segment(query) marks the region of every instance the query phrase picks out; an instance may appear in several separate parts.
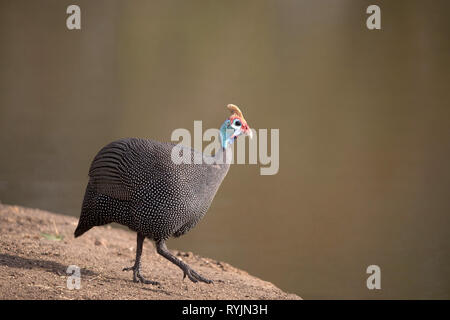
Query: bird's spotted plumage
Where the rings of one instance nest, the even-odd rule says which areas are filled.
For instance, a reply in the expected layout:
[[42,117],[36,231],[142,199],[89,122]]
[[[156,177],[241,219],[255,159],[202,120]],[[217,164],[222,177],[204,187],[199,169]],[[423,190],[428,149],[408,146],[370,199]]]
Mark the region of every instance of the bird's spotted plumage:
[[[90,179],[87,187],[80,220],[80,226],[75,235],[79,235],[90,227],[114,222],[124,225],[148,238],[155,240],[165,240],[172,236],[180,236],[189,230],[201,219],[208,209],[216,192],[228,170],[229,164],[214,166],[206,164],[174,164],[171,160],[172,148],[176,145],[169,143],[164,143],[143,139],[129,138],[115,141],[104,147],[93,160],[89,173]],[[196,154],[193,150],[192,157]]]
[[[168,238],[183,235],[198,223],[208,210],[217,191],[229,168],[229,161],[221,161],[227,157],[227,148],[220,150],[214,159],[197,164],[193,161],[188,164],[175,164],[171,159],[172,149],[177,145],[145,139],[127,138],[112,142],[101,149],[92,162],[89,172],[89,180],[86,190],[78,226],[74,233],[77,238],[92,227],[115,222],[126,226],[138,233],[138,242],[136,262],[133,268],[135,281],[146,281],[140,274],[140,258],[144,237],[156,241],[158,252],[180,267],[191,280],[209,282],[172,255],[163,244]],[[208,157],[191,149],[191,160],[195,157]],[[242,131],[235,130],[241,134],[249,130],[247,126]],[[240,118],[244,119],[241,112]]]

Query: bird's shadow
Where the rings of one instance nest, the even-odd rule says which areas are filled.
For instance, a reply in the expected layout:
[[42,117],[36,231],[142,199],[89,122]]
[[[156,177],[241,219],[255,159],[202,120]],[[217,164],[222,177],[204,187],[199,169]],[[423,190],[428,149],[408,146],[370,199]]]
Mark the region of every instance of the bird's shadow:
[[142,290],[150,291],[156,293],[162,293],[168,296],[174,295],[173,294],[173,293],[168,291],[164,289],[162,285],[160,286],[150,287],[146,286],[142,286]]
[[[0,265],[6,266],[11,268],[32,269],[40,269],[60,275],[67,275],[66,271],[69,265],[64,265],[58,262],[40,259],[35,259],[12,255],[0,253]],[[89,276],[94,276],[98,274],[88,269],[80,268],[81,274]]]
[[[27,270],[35,269],[39,269],[54,273],[58,275],[70,275],[66,273],[68,265],[64,265],[60,263],[53,261],[48,260],[27,258],[15,255],[0,253],[0,266],[6,266],[12,268],[19,268]],[[144,285],[142,288],[144,290],[151,291],[157,293],[162,293],[170,296],[174,294],[164,289],[162,285],[153,287]],[[91,270],[83,268],[80,269],[81,274],[87,276],[97,276],[100,275]],[[105,279],[114,280],[124,280],[124,279],[113,277],[104,277]],[[131,282],[133,280],[128,280]]]

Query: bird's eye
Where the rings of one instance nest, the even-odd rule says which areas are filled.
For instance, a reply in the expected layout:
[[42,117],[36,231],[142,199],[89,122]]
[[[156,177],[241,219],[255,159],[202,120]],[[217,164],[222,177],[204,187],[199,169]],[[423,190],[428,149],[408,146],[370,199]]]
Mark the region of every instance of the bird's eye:
[[238,120],[236,120],[234,124],[237,126],[240,126],[241,124],[242,123]]

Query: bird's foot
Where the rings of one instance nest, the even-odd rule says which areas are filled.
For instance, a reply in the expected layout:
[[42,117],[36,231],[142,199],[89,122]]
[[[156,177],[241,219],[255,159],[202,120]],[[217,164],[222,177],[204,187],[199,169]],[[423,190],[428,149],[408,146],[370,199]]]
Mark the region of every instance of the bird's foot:
[[213,283],[213,281],[206,278],[205,278],[189,267],[182,268],[184,273],[183,280],[188,276],[188,277],[191,281],[195,283],[199,281],[201,282],[208,283],[208,284]]
[[135,266],[131,266],[133,267],[127,267],[122,270],[125,271],[133,271],[133,281],[137,283],[140,282],[144,284],[159,285],[160,285],[160,283],[156,281],[153,281],[145,279],[140,273],[140,268]]

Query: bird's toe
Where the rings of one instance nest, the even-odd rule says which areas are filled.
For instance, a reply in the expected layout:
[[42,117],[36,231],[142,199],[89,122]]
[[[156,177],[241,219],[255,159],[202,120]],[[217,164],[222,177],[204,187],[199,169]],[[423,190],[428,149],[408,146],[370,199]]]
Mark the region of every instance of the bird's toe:
[[134,271],[135,270],[135,266],[130,266],[132,267],[126,267],[121,270],[124,271],[132,271],[133,270]]
[[193,276],[199,281],[210,284],[214,282],[213,281],[204,277],[197,273],[198,272],[193,271]]
[[208,283],[209,284],[213,282],[213,281],[203,277],[195,271],[189,268],[189,269],[184,270],[184,275],[183,280],[186,276],[187,275],[190,280],[195,283],[200,282]]
[[154,281],[148,280],[142,277],[139,278],[139,279],[141,283],[146,284],[154,285],[158,285],[159,287],[160,283],[156,281]]

